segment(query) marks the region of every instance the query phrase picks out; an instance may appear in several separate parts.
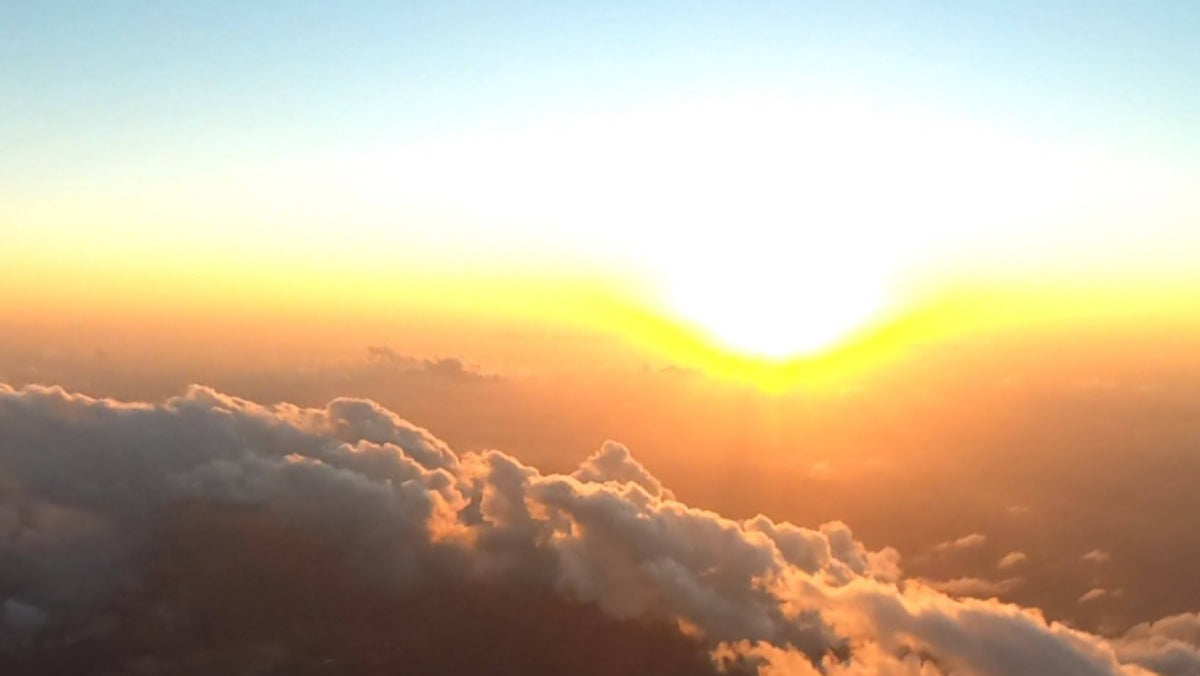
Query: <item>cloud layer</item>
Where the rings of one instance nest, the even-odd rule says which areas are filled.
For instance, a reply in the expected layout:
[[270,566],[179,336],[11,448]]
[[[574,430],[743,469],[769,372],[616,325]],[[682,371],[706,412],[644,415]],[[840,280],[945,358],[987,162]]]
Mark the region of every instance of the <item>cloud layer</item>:
[[868,551],[841,522],[806,528],[761,517],[738,521],[681,503],[620,444],[609,442],[571,474],[545,474],[499,451],[457,454],[438,439],[371,401],[340,398],[319,409],[282,405],[266,407],[201,387],[160,403],[103,401],[44,386],[16,390],[0,385],[0,643],[17,655],[67,631],[100,633],[113,599],[145,586],[161,566],[165,535],[173,552],[191,541],[168,526],[181,506],[198,505],[262,515],[321,547],[337,570],[373,590],[426,590],[449,584],[550,591],[557,598],[594,605],[612,619],[669,621],[708,646],[716,666],[772,674],[1197,674],[1195,617],[1181,616],[1138,627],[1120,639],[1106,639],[1045,620],[1038,611],[990,600],[952,598],[920,580],[904,580],[895,550]]

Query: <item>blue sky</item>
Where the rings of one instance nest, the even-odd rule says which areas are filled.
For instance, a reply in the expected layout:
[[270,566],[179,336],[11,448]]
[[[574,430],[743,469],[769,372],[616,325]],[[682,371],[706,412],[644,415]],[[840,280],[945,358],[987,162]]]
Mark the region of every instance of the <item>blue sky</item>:
[[373,137],[419,135],[434,129],[475,128],[740,92],[833,93],[882,102],[943,108],[1043,135],[1080,135],[1146,152],[1187,158],[1200,152],[1200,6],[1193,2],[933,2],[585,3],[37,2],[7,3],[0,27],[0,87],[5,93],[0,122],[6,130],[5,175],[37,173],[65,178],[104,165],[210,162],[313,144],[370,142]]

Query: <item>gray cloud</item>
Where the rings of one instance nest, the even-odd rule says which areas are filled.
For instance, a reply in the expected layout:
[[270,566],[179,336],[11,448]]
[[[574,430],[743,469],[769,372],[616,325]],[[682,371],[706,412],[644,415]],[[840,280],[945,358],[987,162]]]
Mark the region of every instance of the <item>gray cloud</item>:
[[374,345],[367,348],[368,361],[381,368],[401,373],[425,373],[454,380],[471,380],[491,377],[475,366],[467,363],[458,357],[420,358],[402,354],[387,346]]
[[1131,628],[1125,635],[1113,642],[1122,660],[1139,664],[1157,673],[1173,676],[1200,676],[1200,613],[1184,613],[1167,617],[1151,623],[1142,623]]
[[[573,600],[596,604],[613,618],[669,620],[709,643],[717,660],[730,668],[745,666],[767,674],[823,673],[836,674],[1138,674],[1154,665],[1135,636],[1116,643],[1044,619],[1039,612],[992,600],[955,599],[918,580],[904,580],[895,550],[870,551],[838,521],[811,529],[759,516],[743,521],[682,504],[621,445],[609,442],[571,474],[545,474],[499,451],[457,454],[431,434],[368,400],[338,398],[322,408],[259,404],[200,387],[160,403],[120,402],[71,394],[57,387],[0,388],[0,632],[12,650],[90,614],[147,574],[166,516],[180,505],[204,504],[265,515],[329,552],[339,567],[379,589],[412,589],[446,579],[475,583],[528,583]],[[1183,621],[1144,631],[1178,643]],[[972,547],[984,538],[972,533],[949,546]]]
[[674,495],[662,485],[660,481],[648,472],[645,467],[635,460],[625,446],[613,441],[606,441],[599,452],[585,460],[571,476],[583,482],[601,482],[634,483],[656,498],[674,500]]

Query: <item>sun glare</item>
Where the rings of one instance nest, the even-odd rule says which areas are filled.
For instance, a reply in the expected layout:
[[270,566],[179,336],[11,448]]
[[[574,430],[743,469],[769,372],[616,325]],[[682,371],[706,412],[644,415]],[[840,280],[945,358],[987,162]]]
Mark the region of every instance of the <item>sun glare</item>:
[[789,257],[764,252],[750,260],[729,259],[724,266],[697,267],[682,265],[666,273],[666,301],[672,311],[728,349],[759,357],[779,359],[822,351],[865,324],[884,306],[884,291],[881,281],[868,274],[853,274],[845,268],[846,261],[831,259],[822,261],[796,254]]

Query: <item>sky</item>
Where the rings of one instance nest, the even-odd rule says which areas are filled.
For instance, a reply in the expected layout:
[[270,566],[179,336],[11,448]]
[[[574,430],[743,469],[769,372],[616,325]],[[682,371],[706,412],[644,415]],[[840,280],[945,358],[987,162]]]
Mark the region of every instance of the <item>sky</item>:
[[0,672],[77,674],[88,669],[326,674],[327,665],[433,674],[476,673],[501,663],[512,673],[943,674],[1200,674],[1200,587],[1194,577],[1200,433],[1200,6],[1190,2],[333,3],[0,2],[0,587]]
[[[1187,3],[1083,7],[1051,3],[987,5],[782,3],[745,10],[711,4],[512,6],[501,10],[460,5],[187,5],[100,3],[84,9],[41,2],[14,7],[3,38],[6,68],[4,204],[12,229],[5,260],[9,285],[26,286],[45,269],[61,280],[27,301],[162,306],[159,289],[182,291],[197,305],[231,294],[290,308],[356,302],[366,311],[423,304],[418,289],[432,283],[463,315],[503,307],[505,315],[563,316],[595,287],[618,303],[699,328],[708,341],[774,358],[823,347],[871,320],[885,321],[956,286],[1091,286],[1081,294],[1115,299],[1131,284],[1173,306],[1195,286],[1197,183],[1195,11]],[[518,279],[576,284],[564,298],[529,298]],[[790,307],[807,319],[765,321],[749,298]],[[480,285],[494,290],[494,303],[474,300]]]

